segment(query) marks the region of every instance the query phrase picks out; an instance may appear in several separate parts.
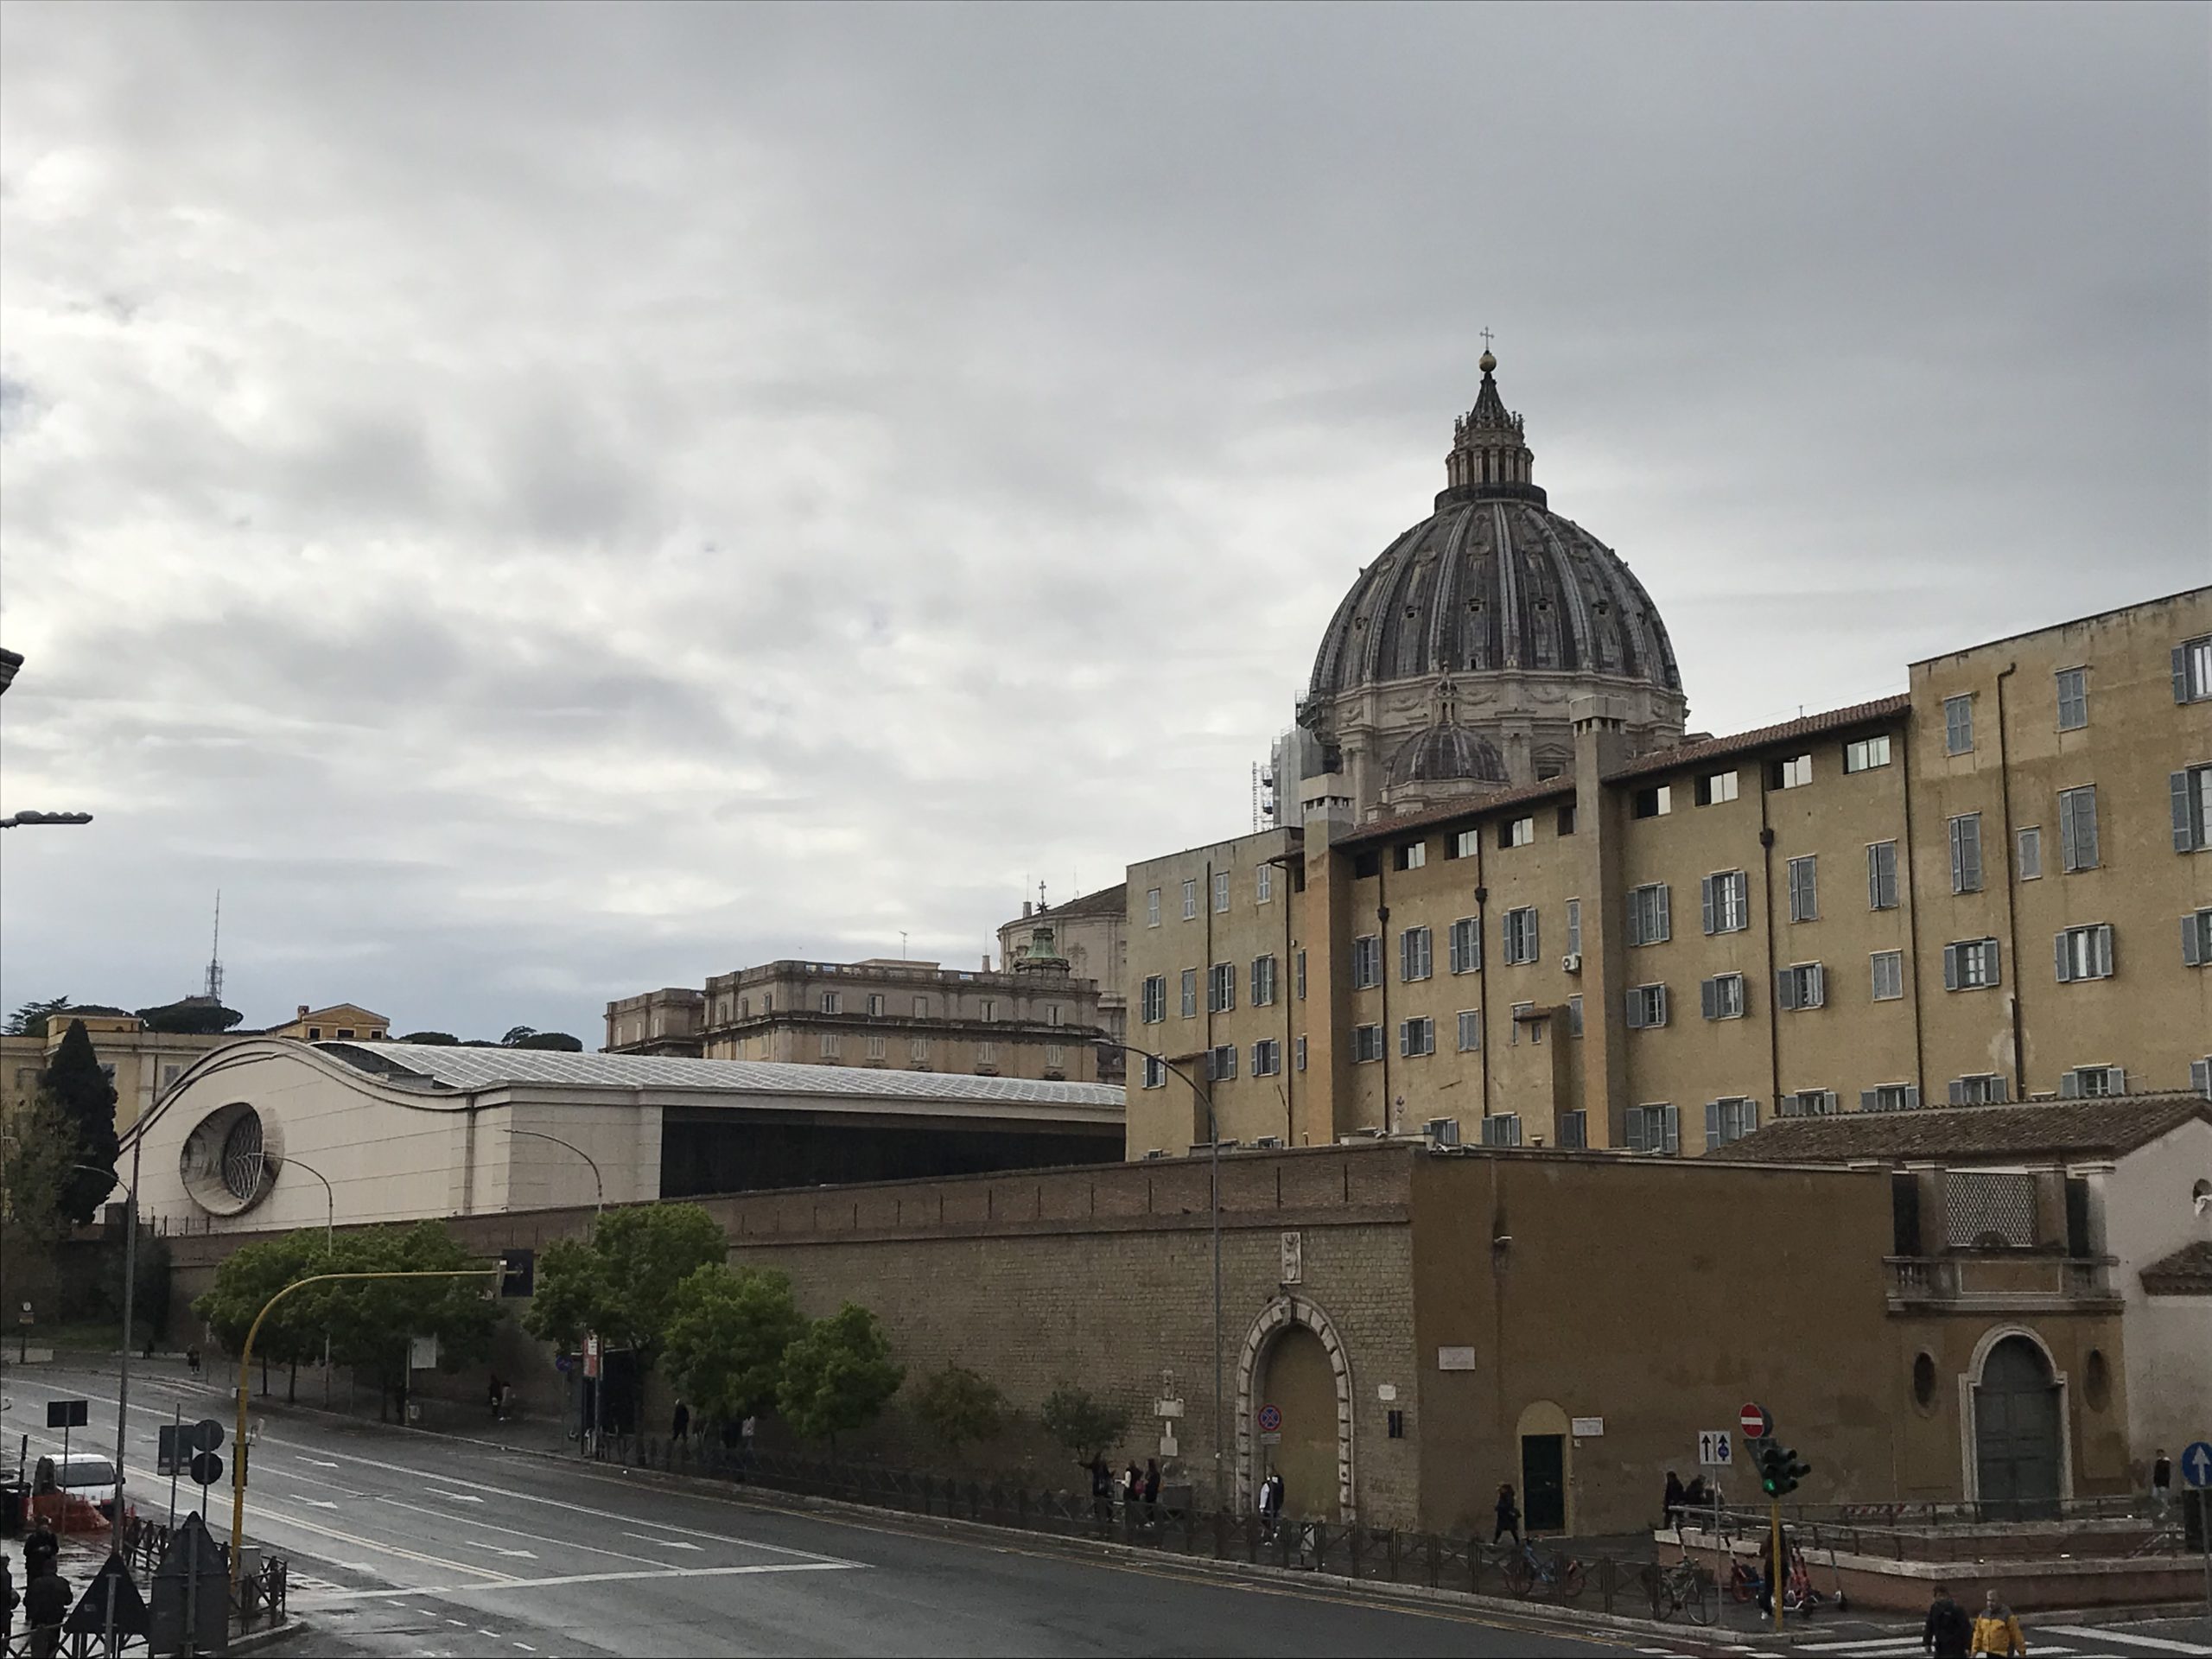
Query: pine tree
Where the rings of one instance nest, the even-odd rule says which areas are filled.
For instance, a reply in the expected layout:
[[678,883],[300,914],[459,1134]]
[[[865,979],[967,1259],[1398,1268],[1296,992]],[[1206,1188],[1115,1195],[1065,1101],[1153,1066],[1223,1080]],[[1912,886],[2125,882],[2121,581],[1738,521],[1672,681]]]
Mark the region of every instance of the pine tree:
[[79,1224],[88,1224],[117,1184],[113,1170],[120,1148],[115,1123],[117,1092],[99,1065],[82,1020],[72,1020],[39,1083],[39,1094],[57,1107],[76,1135],[73,1162],[91,1167],[73,1169],[60,1197],[60,1214],[66,1220]]

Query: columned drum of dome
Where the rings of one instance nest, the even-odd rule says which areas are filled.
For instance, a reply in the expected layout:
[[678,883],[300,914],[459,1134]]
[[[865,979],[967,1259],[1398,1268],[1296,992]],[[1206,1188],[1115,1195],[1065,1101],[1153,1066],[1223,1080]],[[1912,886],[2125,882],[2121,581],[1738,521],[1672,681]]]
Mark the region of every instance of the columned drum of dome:
[[1550,510],[1546,492],[1535,483],[1522,416],[1507,410],[1494,380],[1495,359],[1485,351],[1477,404],[1456,422],[1445,486],[1430,517],[1403,533],[1362,572],[1325,630],[1300,714],[1361,817],[1525,783],[1570,770],[1573,751],[1567,706],[1577,696],[1602,693],[1625,708],[1625,732],[1634,749],[1657,748],[1681,737],[1687,711],[1672,646],[1650,596],[1617,554],[1579,525]]

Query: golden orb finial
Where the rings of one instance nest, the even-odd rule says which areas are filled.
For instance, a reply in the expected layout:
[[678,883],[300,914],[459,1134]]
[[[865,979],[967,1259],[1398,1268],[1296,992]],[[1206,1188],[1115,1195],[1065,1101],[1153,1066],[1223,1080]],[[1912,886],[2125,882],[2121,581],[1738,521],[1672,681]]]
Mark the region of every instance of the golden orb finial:
[[1497,359],[1490,351],[1485,350],[1478,360],[1478,367],[1484,373],[1487,374],[1494,371],[1497,365]]

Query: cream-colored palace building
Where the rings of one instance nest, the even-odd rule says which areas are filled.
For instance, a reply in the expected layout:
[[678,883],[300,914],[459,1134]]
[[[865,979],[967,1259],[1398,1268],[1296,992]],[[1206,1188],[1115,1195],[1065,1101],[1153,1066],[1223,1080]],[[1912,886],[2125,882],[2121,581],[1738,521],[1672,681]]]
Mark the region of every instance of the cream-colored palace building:
[[1297,729],[1275,753],[1282,827],[1130,866],[1125,935],[1130,1042],[1173,1065],[1131,1061],[1130,1155],[1205,1143],[1209,1092],[1222,1140],[1317,1145],[1363,1132],[1697,1154],[1776,1116],[2212,1087],[2212,588],[2199,588],[1912,664],[1907,693],[1725,738],[1681,735],[1682,705],[1662,625],[1617,556],[1532,495],[1519,417],[1503,415],[1485,353],[1484,400],[1459,425],[1438,512],[1368,567],[1326,632]]

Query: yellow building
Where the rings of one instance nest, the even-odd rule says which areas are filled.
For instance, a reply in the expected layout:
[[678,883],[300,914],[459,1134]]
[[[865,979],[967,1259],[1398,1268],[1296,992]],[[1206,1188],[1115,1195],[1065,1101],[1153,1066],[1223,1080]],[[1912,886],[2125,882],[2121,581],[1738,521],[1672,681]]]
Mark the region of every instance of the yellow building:
[[388,1037],[390,1023],[388,1017],[353,1004],[339,1004],[315,1010],[303,1004],[298,1005],[293,1020],[269,1028],[265,1035],[308,1041],[337,1040],[382,1040]]
[[1429,1131],[1437,1139],[1699,1154],[1776,1116],[2212,1087],[2212,588],[2200,588],[1912,664],[1910,692],[1744,734],[1633,753],[1634,711],[1601,693],[1573,703],[1573,766],[1556,776],[1364,822],[1336,784],[1304,791],[1304,823],[1131,866],[1127,929],[1131,1040],[1206,1084],[1187,1088],[1160,1064],[1131,1067],[1131,1155],[1205,1142],[1208,1094],[1224,1139],[1320,1144],[1353,1134]]
[[44,1036],[13,1035],[0,1037],[0,1116],[10,1116],[35,1096],[39,1080],[73,1019],[83,1021],[99,1061],[117,1091],[117,1125],[119,1131],[129,1127],[203,1054],[238,1040],[241,1033],[188,1034],[150,1032],[137,1016],[124,1014],[67,1014],[52,1020]]

